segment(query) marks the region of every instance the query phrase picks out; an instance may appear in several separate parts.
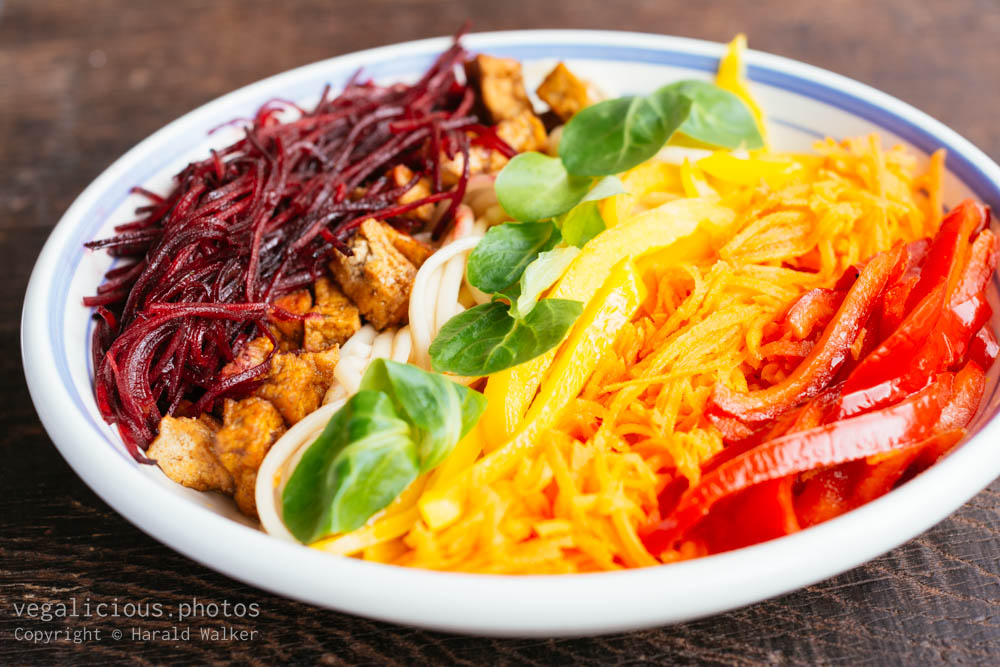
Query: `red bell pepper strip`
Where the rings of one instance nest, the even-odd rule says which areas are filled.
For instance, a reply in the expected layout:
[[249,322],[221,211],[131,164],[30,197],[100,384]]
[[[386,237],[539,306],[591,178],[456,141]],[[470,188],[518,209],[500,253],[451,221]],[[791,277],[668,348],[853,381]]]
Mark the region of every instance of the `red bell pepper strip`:
[[906,471],[900,481],[906,481],[921,473],[948,454],[966,435],[965,428],[943,432],[930,439],[927,443],[918,448],[919,455]]
[[846,510],[854,509],[889,492],[902,480],[909,470],[923,455],[928,449],[937,450],[943,448],[951,449],[963,436],[965,431],[959,430],[935,434],[919,446],[909,448],[896,453],[873,464],[862,462],[855,462],[863,465],[863,469],[858,472],[851,494],[846,503]]
[[917,268],[923,263],[926,258],[931,242],[931,238],[920,238],[906,245],[908,262],[906,268],[906,272]]
[[[709,411],[707,414],[707,419],[721,434],[724,442],[728,444],[735,443],[742,443],[750,440],[762,430],[760,429],[755,430],[742,422],[732,417],[723,414],[719,414]],[[757,442],[753,444],[759,444],[759,437]]]
[[983,206],[971,200],[964,200],[945,217],[927,253],[927,258],[922,268],[920,280],[914,288],[909,298],[907,311],[912,309],[939,285],[946,285],[945,292],[950,295],[965,264],[965,257],[969,248],[969,241],[978,228],[988,219],[988,212]]
[[826,389],[799,410],[794,421],[786,433],[792,433],[804,431],[818,427],[828,420],[828,418],[841,395],[842,385],[836,385]]
[[[945,289],[943,285],[938,285],[922,299],[890,336],[860,362],[847,378],[844,385],[845,395],[905,377],[915,370],[911,364],[913,358],[924,344],[940,318],[940,314],[945,302]],[[920,369],[925,378],[930,375],[930,371],[924,372]],[[911,391],[917,387],[909,387]]]
[[941,318],[926,347],[925,356],[932,356],[936,350],[941,357],[941,368],[956,364],[965,356],[969,344],[977,333],[989,320],[992,314],[992,309],[986,300],[985,295],[981,292],[968,300],[948,308],[942,314]]
[[971,422],[978,410],[985,390],[986,378],[984,370],[974,361],[969,361],[955,376],[952,395],[942,412],[939,422],[940,437],[931,440],[928,444],[920,448],[920,454],[908,474],[916,474],[931,466],[950,451],[961,439],[965,433],[965,429]]
[[804,528],[817,524],[843,514],[850,509],[849,500],[857,477],[856,472],[864,463],[863,461],[853,461],[828,469],[816,471],[807,478],[803,474],[801,489],[794,499],[795,509],[800,526]]
[[717,507],[717,511],[712,513],[689,536],[705,544],[709,553],[717,553],[763,542],[796,532],[800,529],[793,502],[792,488],[794,483],[794,475],[780,479],[773,480],[754,486],[721,501]]
[[851,288],[860,275],[862,270],[864,267],[864,263],[858,263],[847,268],[832,288],[837,291],[845,291]]
[[896,331],[907,315],[906,304],[910,294],[920,278],[919,270],[911,269],[893,285],[887,288],[882,301],[880,329],[880,338],[884,339]]
[[814,329],[818,327],[825,327],[836,312],[845,296],[846,291],[817,288],[804,293],[789,309],[784,319],[784,324],[796,339],[803,340],[809,337]]
[[835,421],[854,416],[897,403],[922,387],[914,386],[914,379],[906,375],[889,379],[874,386],[862,389],[840,396],[833,413]]
[[955,376],[953,394],[941,414],[939,428],[943,431],[963,429],[969,425],[978,410],[986,385],[986,374],[976,362],[970,360]]
[[846,359],[850,349],[862,327],[866,324],[890,276],[903,256],[902,247],[886,253],[880,253],[871,259],[847,294],[836,314],[808,356],[782,381],[766,389],[744,393],[737,392],[720,383],[715,385],[711,401],[722,411],[745,421],[761,421],[773,418],[816,396],[831,382]]
[[1000,353],[1000,344],[990,324],[985,324],[979,331],[970,343],[968,353],[969,359],[976,362],[979,367],[988,371]]
[[988,228],[980,232],[970,247],[968,240],[988,216],[985,208],[966,200],[946,217],[930,248],[919,280],[906,299],[910,313],[885,341],[853,370],[845,382],[845,395],[882,384],[884,395],[886,383],[896,383],[901,391],[911,391],[926,383],[933,374],[961,357],[972,332],[966,333],[968,327],[983,319],[988,307],[978,293],[982,291],[997,265],[997,239]]
[[943,304],[943,284],[925,298],[896,331],[851,372],[844,384],[844,395],[839,405],[838,416],[845,417],[892,403],[926,385],[935,374],[952,366],[963,358],[970,341],[991,315],[990,306],[982,295],[978,294],[965,302],[938,310]]
[[662,521],[650,535],[651,539],[671,544],[682,537],[709,512],[717,502],[755,485],[822,467],[830,466],[912,446],[934,435],[941,412],[952,393],[952,374],[941,374],[934,383],[897,405],[874,412],[771,440],[723,464],[702,478],[699,484],[687,491],[672,514]]
[[1000,242],[991,230],[985,228],[974,240],[968,254],[968,260],[959,280],[951,301],[953,305],[963,302],[984,291],[997,267],[998,255],[1000,251]]

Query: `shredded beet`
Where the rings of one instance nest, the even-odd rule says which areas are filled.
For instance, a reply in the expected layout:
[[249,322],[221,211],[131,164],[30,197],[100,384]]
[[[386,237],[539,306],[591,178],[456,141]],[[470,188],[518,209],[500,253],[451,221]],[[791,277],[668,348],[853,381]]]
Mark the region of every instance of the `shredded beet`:
[[[457,38],[416,84],[381,86],[355,76],[338,96],[329,96],[329,86],[311,112],[281,99],[263,104],[240,140],[176,174],[173,190],[164,196],[134,188],[151,203],[136,210],[140,218],[116,228],[116,236],[86,244],[131,261],[110,271],[95,295],[84,299],[84,304],[95,308],[96,326],[94,334],[95,392],[103,417],[118,428],[130,453],[140,461],[164,414],[176,414],[189,400],[188,414],[210,409],[221,397],[248,393],[269,370],[270,360],[238,374],[222,377],[220,371],[251,338],[263,335],[273,338],[266,321],[294,316],[269,305],[275,298],[315,282],[334,252],[349,253],[348,240],[363,220],[373,216],[412,231],[417,225],[407,214],[425,204],[451,200],[434,229],[435,237],[445,232],[466,189],[470,145],[485,146],[509,156],[514,152],[472,114],[475,93],[455,75],[466,54]],[[441,158],[464,155],[464,171],[454,188],[442,187]],[[431,182],[432,195],[402,206],[398,198],[424,176]],[[397,188],[387,175],[390,169],[402,163],[414,172],[413,181]],[[295,120],[279,122],[281,112],[299,113]]]

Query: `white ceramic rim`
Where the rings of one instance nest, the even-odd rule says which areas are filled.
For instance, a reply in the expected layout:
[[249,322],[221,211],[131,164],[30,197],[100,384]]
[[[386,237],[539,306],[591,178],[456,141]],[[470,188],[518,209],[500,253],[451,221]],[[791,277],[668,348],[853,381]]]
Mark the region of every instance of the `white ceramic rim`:
[[[699,618],[784,593],[840,573],[887,551],[933,526],[989,484],[1000,472],[1000,421],[992,420],[954,454],[901,488],[844,516],[781,539],[727,553],[661,567],[596,574],[512,577],[423,571],[336,557],[278,540],[172,495],[137,472],[101,439],[88,434],[45,350],[49,324],[44,302],[61,250],[82,212],[158,138],[180,132],[197,118],[202,121],[223,103],[238,97],[252,98],[333,63],[358,67],[373,59],[447,47],[448,38],[434,38],[363,51],[299,68],[252,84],[202,106],[161,129],[114,163],[79,196],[52,232],[32,272],[22,318],[22,358],[31,396],[48,434],[75,471],[106,502],[147,534],[198,562],[254,586],[309,603],[373,618],[434,629],[501,636],[568,636],[630,630]],[[751,51],[747,55],[748,64],[815,81],[871,103],[944,142],[994,183],[1000,183],[1000,167],[964,138],[911,106],[856,81],[782,57]],[[469,34],[465,43],[478,50],[506,44],[564,44],[624,45],[685,51],[718,57],[724,46],[698,40],[627,32],[548,30]],[[108,456],[93,455],[104,448]]]

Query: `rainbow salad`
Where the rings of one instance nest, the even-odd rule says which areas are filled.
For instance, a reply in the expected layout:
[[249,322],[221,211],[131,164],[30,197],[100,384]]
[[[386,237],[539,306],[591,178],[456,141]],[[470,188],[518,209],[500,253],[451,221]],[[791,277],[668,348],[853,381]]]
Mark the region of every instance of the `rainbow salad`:
[[610,98],[564,63],[557,64],[530,96],[518,61],[465,51],[459,38],[414,84],[379,85],[358,75],[337,94],[327,88],[314,108],[274,99],[243,125],[242,139],[186,166],[165,194],[136,189],[149,200],[114,236],[87,244],[121,259],[85,305],[94,309],[94,384],[98,406],[134,456],[188,488],[227,495],[268,534],[342,556],[429,569],[512,574],[570,573],[650,566],[721,552],[788,535],[852,510],[920,474],[958,445],[980,405],[988,370],[1000,352],[985,294],[1000,252],[989,209],[969,199],[947,209],[942,200],[943,150],[924,158],[872,136],[822,140],[807,154],[771,148],[764,114],[743,77],[743,36],[729,44],[714,80],[667,81],[648,95]]

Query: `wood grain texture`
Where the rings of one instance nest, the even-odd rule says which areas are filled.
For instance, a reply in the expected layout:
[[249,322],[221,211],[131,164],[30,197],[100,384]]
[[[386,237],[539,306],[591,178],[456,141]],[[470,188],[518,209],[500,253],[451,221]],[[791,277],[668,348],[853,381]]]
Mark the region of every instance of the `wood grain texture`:
[[[827,0],[821,3],[766,0],[750,3],[651,0],[626,4],[597,0],[471,2],[418,0],[213,2],[194,0],[79,1],[0,0],[0,350],[0,568],[0,664],[132,661],[150,663],[222,662],[591,664],[651,662],[685,664],[996,664],[1000,656],[1000,485],[995,483],[946,521],[892,553],[822,584],[732,613],[669,628],[597,638],[552,640],[494,640],[432,633],[365,620],[288,601],[218,575],[160,545],[127,523],[86,488],[59,456],[39,424],[27,394],[18,356],[18,318],[30,268],[51,227],[80,191],[122,152],[173,118],[225,92],[292,67],[361,48],[447,33],[470,17],[476,30],[546,27],[625,29],[725,40],[738,31],[748,32],[752,46],[838,71],[899,96],[955,128],[995,158],[1000,157],[1000,125],[994,119],[1000,100],[995,74],[1000,71],[1000,4],[992,0],[936,2]],[[40,644],[13,640],[18,626],[35,630],[82,627],[167,629],[170,619],[30,622],[14,614],[14,602],[65,602],[74,597],[81,602],[157,602],[170,609],[194,597],[206,602],[257,602],[261,616],[231,623],[235,628],[258,631],[254,641],[112,641]]]

